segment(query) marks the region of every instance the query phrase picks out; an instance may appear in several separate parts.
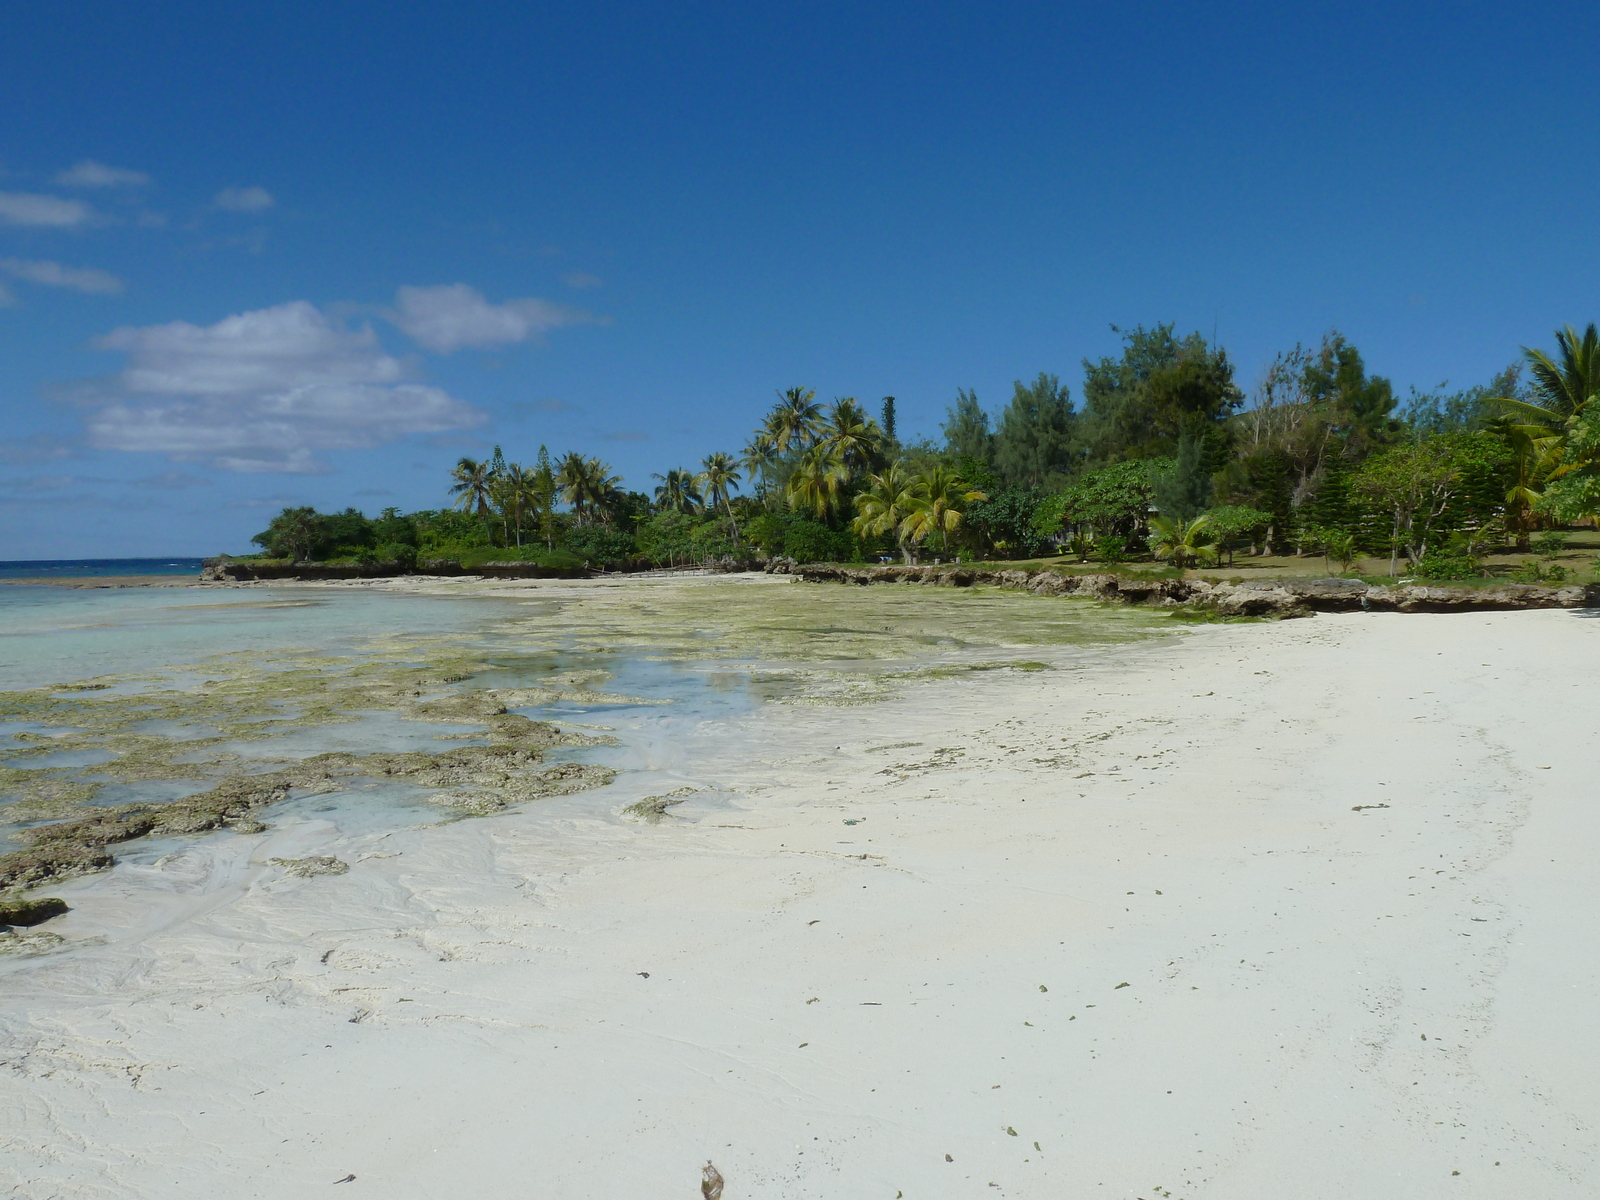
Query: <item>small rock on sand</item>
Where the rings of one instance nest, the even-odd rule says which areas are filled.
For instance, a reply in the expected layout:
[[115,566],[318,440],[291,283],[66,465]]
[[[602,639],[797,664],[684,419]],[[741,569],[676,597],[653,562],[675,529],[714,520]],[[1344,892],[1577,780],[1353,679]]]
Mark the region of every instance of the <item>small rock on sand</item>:
[[286,874],[301,877],[309,877],[321,875],[336,875],[346,873],[349,869],[348,864],[334,857],[328,856],[311,856],[298,859],[273,858],[268,861],[272,864],[282,866]]

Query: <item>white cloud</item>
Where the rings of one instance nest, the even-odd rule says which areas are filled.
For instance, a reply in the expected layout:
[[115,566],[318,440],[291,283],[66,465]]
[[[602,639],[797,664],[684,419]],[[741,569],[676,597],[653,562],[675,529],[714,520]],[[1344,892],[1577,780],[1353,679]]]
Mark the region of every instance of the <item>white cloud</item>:
[[22,226],[70,228],[86,224],[95,217],[93,209],[82,201],[66,199],[42,194],[0,192],[0,222]]
[[127,169],[111,167],[91,160],[85,159],[56,176],[56,183],[63,186],[82,187],[138,186],[150,183],[150,176],[142,172]]
[[30,261],[14,259],[0,259],[0,271],[17,278],[44,285],[69,288],[91,294],[113,294],[121,292],[124,286],[122,281],[110,273],[95,268],[71,268],[52,261]]
[[315,457],[321,451],[369,448],[413,434],[431,434],[476,427],[487,415],[436,387],[407,381],[406,366],[383,350],[371,329],[344,330],[306,301],[231,316],[207,328],[184,322],[118,329],[97,342],[99,348],[126,352],[130,359],[88,422],[89,441],[98,448],[166,454],[175,461],[205,461],[232,471],[314,473],[327,469]]
[[239,187],[226,187],[216,194],[214,201],[217,207],[229,211],[243,213],[253,213],[262,211],[272,206],[275,202],[271,194],[259,186]]
[[568,272],[562,276],[562,282],[572,289],[594,289],[604,286],[604,280],[597,276],[590,273],[580,271]]
[[390,321],[424,347],[445,354],[463,347],[483,347],[520,342],[540,336],[549,329],[595,321],[589,314],[537,298],[514,299],[498,305],[490,304],[480,292],[464,283],[426,287],[401,286],[397,296],[398,309],[385,314]]

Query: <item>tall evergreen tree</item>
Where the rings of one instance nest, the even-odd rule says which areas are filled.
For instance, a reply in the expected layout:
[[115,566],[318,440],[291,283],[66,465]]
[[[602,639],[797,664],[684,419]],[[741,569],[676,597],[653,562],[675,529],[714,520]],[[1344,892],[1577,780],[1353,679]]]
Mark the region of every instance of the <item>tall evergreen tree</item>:
[[1208,343],[1198,332],[1181,339],[1175,336],[1173,323],[1147,329],[1142,326],[1121,333],[1125,343],[1121,358],[1104,357],[1097,362],[1082,360],[1085,371],[1083,420],[1090,457],[1099,463],[1172,454],[1185,430],[1197,433],[1197,422],[1216,425],[1238,408],[1244,398],[1233,380],[1233,367],[1225,351]]
[[959,388],[956,402],[948,411],[948,417],[943,426],[947,451],[955,456],[974,459],[987,467],[992,463],[994,438],[989,416],[981,406],[973,390]]
[[1336,331],[1331,331],[1305,367],[1303,391],[1312,405],[1327,411],[1347,458],[1359,458],[1392,441],[1402,432],[1402,423],[1393,415],[1398,401],[1388,378],[1367,375],[1360,351]]
[[557,532],[556,514],[555,510],[558,494],[557,477],[547,447],[541,443],[534,475],[534,505],[537,510],[539,535],[549,549],[553,549]]
[[1043,487],[1051,480],[1061,480],[1073,465],[1075,448],[1075,428],[1069,390],[1056,376],[1041,372],[1031,386],[1016,381],[1012,401],[1003,412],[993,441],[995,470],[1005,484]]
[[1163,517],[1183,523],[1194,520],[1209,506],[1212,492],[1211,472],[1207,468],[1204,437],[1185,432],[1179,438],[1175,463],[1172,469],[1154,478],[1154,504]]
[[892,448],[898,445],[896,410],[896,398],[892,396],[886,396],[882,398],[881,411],[881,425],[884,441],[888,447]]

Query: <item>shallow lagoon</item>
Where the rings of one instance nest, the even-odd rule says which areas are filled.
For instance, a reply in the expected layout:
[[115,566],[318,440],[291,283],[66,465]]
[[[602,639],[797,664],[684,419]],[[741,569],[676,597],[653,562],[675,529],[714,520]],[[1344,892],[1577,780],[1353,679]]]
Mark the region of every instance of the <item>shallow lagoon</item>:
[[[470,583],[82,591],[0,586],[0,802],[7,835],[116,804],[162,802],[203,791],[225,774],[252,774],[320,753],[387,754],[488,745],[494,736],[481,717],[493,707],[615,744],[556,747],[548,757],[621,771],[614,784],[550,805],[551,811],[615,811],[642,796],[700,784],[694,762],[732,735],[741,717],[763,704],[866,705],[911,686],[950,684],[968,671],[1060,669],[1094,658],[1106,647],[1176,629],[1163,614],[1004,591],[895,587],[850,588],[755,575],[503,586]],[[452,819],[448,798],[400,780],[352,780],[321,795],[297,795],[260,812],[267,822],[328,821],[342,831]],[[118,857],[148,857],[150,840],[118,848]]]

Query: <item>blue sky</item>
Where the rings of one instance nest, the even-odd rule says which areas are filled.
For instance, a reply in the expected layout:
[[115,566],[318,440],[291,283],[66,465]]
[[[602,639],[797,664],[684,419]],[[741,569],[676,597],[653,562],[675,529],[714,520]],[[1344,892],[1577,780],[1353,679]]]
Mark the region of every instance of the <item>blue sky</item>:
[[822,396],[899,397],[903,432],[933,434],[960,386],[998,409],[1016,380],[1050,370],[1080,392],[1082,358],[1116,352],[1113,326],[1170,321],[1220,337],[1249,388],[1272,353],[1339,327],[1398,388],[1477,384],[1563,323],[1594,318],[1597,75],[1587,64],[1600,16],[1581,5],[726,5],[106,4],[9,5],[0,30],[0,558],[239,552],[281,505],[441,507],[452,462],[501,442],[512,460],[575,449],[602,456],[641,491],[652,473],[740,447],[778,388],[804,383]]

